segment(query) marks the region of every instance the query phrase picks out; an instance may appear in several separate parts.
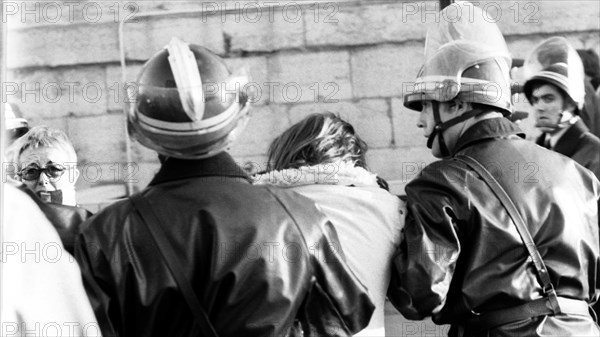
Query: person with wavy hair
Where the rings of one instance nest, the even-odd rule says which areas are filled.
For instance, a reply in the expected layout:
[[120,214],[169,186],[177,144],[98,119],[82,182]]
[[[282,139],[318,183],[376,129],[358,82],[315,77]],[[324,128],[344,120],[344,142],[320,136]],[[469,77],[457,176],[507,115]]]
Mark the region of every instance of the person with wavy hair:
[[330,163],[338,161],[351,162],[356,166],[366,168],[365,154],[367,150],[367,144],[359,137],[355,133],[353,126],[331,113],[313,114],[293,126],[276,139],[271,145],[269,151],[269,160],[274,170],[279,170],[323,163]]
[[290,189],[312,200],[323,213],[330,219],[340,239],[341,249],[351,269],[367,288],[376,308],[368,326],[355,336],[385,336],[384,309],[386,294],[390,278],[390,261],[395,250],[400,241],[400,233],[404,225],[405,203],[389,192],[385,181],[367,170],[365,155],[367,151],[367,145],[356,133],[352,125],[332,113],[316,114],[308,116],[288,129],[271,143],[268,153],[270,171],[256,177],[256,184],[268,184]]

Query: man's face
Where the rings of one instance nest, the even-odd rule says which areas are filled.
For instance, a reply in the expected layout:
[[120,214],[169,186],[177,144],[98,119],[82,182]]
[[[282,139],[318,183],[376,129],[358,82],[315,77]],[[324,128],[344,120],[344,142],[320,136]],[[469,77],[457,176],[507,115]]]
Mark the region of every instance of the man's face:
[[[37,148],[27,148],[18,158],[21,175],[19,178],[27,187],[37,194],[43,192],[62,191],[62,203],[68,205],[75,205],[75,184],[79,176],[79,171],[75,168],[75,163],[73,159],[66,150],[59,147],[41,147]],[[38,177],[34,176],[39,173]],[[38,169],[42,169],[41,173]]]
[[551,133],[556,131],[556,125],[561,121],[562,115],[566,108],[573,105],[571,104],[564,104],[566,103],[560,91],[556,86],[549,84],[545,84],[535,88],[532,92],[530,102],[535,111],[536,125],[542,132],[547,132]]
[[[433,112],[433,105],[431,101],[422,101],[423,110],[420,112],[420,116],[417,122],[417,127],[422,128],[423,130],[424,137],[427,138],[432,134],[436,125]],[[444,122],[456,116],[458,110],[447,102],[440,102],[438,106],[441,120]],[[444,131],[444,141],[449,149],[456,141],[455,137],[456,125],[455,125]],[[439,144],[439,134],[437,134],[432,145],[431,151],[434,156],[438,158],[443,158]]]

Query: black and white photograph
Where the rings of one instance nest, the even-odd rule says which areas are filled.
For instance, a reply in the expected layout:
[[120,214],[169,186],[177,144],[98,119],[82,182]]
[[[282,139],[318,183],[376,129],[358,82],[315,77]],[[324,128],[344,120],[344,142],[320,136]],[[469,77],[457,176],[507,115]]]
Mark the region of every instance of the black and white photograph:
[[600,336],[600,2],[596,0],[509,0],[481,1],[425,0],[165,1],[153,0],[0,0],[0,153],[2,176],[0,187],[0,336],[175,337],[526,337]]

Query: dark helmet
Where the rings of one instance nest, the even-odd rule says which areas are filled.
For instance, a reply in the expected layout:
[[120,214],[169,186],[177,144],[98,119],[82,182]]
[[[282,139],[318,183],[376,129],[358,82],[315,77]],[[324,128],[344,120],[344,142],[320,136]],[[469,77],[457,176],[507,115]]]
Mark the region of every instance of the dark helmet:
[[582,61],[576,51],[564,37],[553,37],[542,42],[533,50],[526,60],[523,69],[524,75],[527,80],[524,85],[523,92],[530,101],[534,85],[541,83],[549,83],[554,85],[560,89],[570,98],[579,110],[583,107],[585,93],[584,82],[584,73]]
[[138,78],[136,92],[130,92],[134,102],[128,115],[128,132],[145,146],[152,149],[165,156],[186,159],[197,159],[209,157],[225,150],[243,129],[247,121],[249,102],[242,89],[248,82],[248,77],[244,74],[238,76],[232,75],[222,59],[204,47],[187,44],[174,37],[169,45],[150,58],[144,66]]

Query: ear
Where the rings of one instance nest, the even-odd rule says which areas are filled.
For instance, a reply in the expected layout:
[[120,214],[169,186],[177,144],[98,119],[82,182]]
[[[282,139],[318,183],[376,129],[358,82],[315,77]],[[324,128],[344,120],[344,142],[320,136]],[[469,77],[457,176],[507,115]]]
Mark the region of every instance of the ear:
[[455,99],[454,101],[453,99],[453,104],[451,106],[452,112],[456,114],[456,115],[460,115],[465,112],[471,109],[471,106],[469,102],[465,102],[459,99]]

